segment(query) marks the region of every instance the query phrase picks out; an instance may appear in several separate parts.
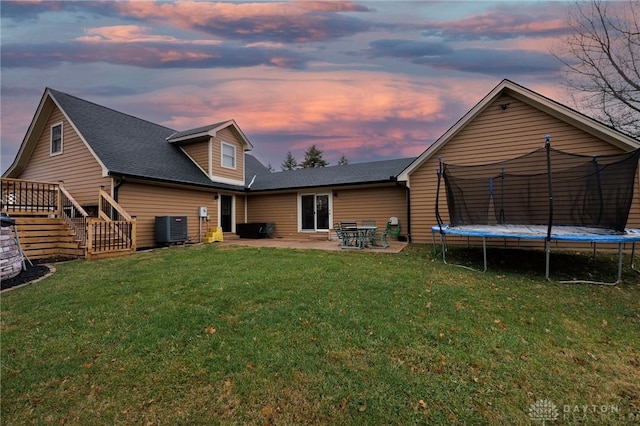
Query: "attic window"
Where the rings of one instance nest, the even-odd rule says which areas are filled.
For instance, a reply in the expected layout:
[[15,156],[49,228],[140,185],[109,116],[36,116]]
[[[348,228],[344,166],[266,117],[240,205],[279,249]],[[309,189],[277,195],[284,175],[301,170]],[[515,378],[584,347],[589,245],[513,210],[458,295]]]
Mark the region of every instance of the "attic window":
[[63,145],[63,132],[62,123],[59,123],[51,126],[50,141],[50,151],[51,155],[61,154]]
[[222,165],[223,167],[235,169],[236,167],[236,146],[232,145],[222,142]]

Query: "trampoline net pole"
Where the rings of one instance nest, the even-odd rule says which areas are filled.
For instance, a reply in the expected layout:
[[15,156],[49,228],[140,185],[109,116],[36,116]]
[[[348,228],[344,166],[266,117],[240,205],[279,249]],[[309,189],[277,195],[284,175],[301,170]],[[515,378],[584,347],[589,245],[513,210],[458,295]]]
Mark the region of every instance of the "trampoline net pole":
[[551,232],[553,221],[553,213],[554,215],[553,206],[553,186],[552,179],[553,181],[551,165],[550,138],[547,134],[545,144],[547,163],[548,192],[549,206],[548,220],[547,233],[547,241],[550,241],[551,237]]

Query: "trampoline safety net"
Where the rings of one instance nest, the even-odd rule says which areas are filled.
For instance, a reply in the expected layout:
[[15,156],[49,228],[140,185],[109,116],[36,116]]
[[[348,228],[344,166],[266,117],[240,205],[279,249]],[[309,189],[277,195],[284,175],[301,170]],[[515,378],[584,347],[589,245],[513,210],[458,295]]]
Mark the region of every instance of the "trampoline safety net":
[[[620,154],[595,156],[588,156],[569,153],[554,149],[548,145],[519,157],[500,162],[478,165],[457,165],[440,162],[439,183],[442,178],[445,184],[450,226],[469,225],[495,225],[499,224],[561,226],[582,226],[607,229],[624,233],[633,198],[634,185],[640,154],[640,149]],[[442,225],[439,212],[436,205],[437,222]]]

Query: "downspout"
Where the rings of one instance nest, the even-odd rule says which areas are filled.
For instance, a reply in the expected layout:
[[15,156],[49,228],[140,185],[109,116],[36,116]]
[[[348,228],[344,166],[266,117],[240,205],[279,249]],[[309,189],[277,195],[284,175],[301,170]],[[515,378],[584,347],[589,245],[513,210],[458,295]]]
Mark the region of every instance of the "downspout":
[[113,198],[117,203],[118,201],[118,190],[125,182],[125,177],[121,177],[119,181],[113,188]]
[[[410,188],[407,181],[404,185],[405,188],[406,198],[407,223],[407,242],[411,243],[411,218],[410,195]],[[390,176],[390,180],[396,181],[396,185],[400,186],[402,184],[398,181],[397,176]]]
[[407,213],[407,240],[410,244],[411,242],[411,208],[410,191],[410,187],[406,186],[406,191]]

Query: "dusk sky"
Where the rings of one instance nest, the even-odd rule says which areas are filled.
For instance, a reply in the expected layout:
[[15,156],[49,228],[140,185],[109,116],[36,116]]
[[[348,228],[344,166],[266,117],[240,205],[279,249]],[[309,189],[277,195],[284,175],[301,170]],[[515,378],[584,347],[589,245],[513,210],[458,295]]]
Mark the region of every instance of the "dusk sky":
[[234,118],[254,146],[253,155],[278,171],[288,150],[301,162],[306,149],[315,143],[332,165],[344,154],[352,163],[419,155],[505,77],[560,102],[569,102],[561,86],[560,63],[548,52],[567,34],[567,12],[576,5],[572,2],[503,1],[429,2],[407,1],[293,1],[287,2],[107,1],[101,2],[1,1],[1,168],[3,173],[13,161],[46,86],[180,131]]

